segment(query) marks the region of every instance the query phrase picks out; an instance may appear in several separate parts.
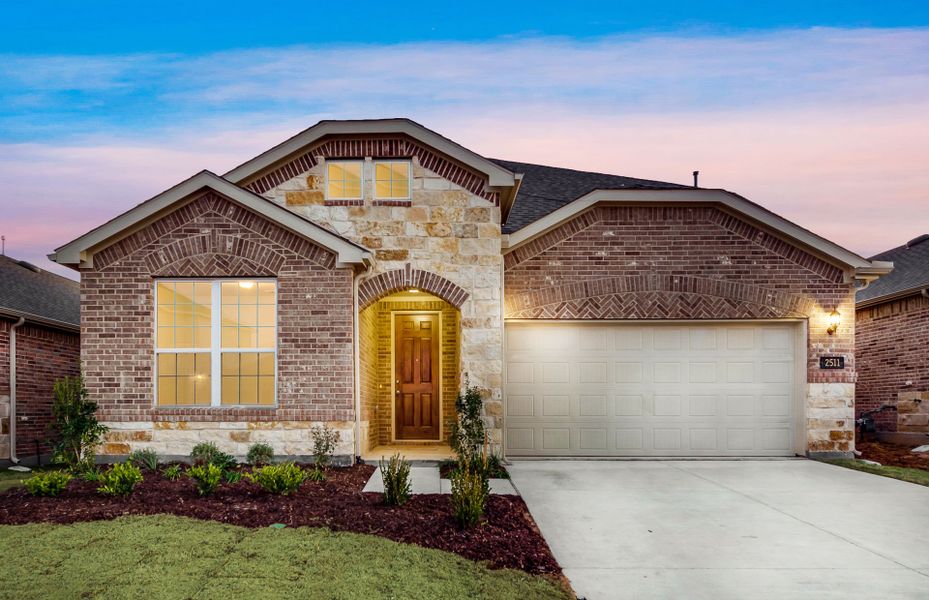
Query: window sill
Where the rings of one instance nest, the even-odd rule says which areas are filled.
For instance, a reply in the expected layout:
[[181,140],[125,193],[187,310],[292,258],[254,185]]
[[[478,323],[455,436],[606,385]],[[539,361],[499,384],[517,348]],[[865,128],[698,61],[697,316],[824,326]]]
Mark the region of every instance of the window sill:
[[364,206],[364,199],[338,199],[330,200],[326,199],[324,203],[325,206]]
[[265,412],[277,410],[280,407],[275,403],[274,405],[238,405],[216,406],[198,406],[194,405],[184,406],[153,406],[152,409],[155,416],[159,415],[219,414],[231,412]]
[[409,199],[377,199],[372,202],[372,206],[379,206],[402,207],[409,207],[412,205],[412,201]]

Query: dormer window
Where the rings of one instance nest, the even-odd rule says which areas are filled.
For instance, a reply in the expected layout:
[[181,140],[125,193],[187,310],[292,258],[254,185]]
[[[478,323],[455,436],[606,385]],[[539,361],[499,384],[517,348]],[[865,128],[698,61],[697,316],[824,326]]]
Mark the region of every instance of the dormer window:
[[363,198],[363,168],[364,162],[360,160],[352,160],[348,161],[326,161],[327,191],[327,200],[359,200]]
[[411,198],[411,160],[378,160],[374,162],[375,172],[375,199],[382,200],[407,200]]

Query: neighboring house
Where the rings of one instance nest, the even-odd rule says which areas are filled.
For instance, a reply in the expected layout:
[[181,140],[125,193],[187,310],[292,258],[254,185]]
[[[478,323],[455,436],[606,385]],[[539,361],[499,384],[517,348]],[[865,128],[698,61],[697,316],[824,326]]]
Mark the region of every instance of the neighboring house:
[[[221,176],[203,171],[57,250],[50,258],[80,271],[82,291],[82,356],[88,388],[100,405],[100,416],[112,429],[103,453],[117,456],[145,446],[168,455],[185,455],[198,440],[213,440],[241,456],[252,441],[270,441],[282,454],[309,455],[311,425],[322,421],[341,431],[344,458],[379,445],[446,441],[454,415],[455,392],[467,381],[483,389],[491,443],[510,456],[736,456],[849,453],[854,445],[854,285],[890,271],[890,265],[868,261],[730,192],[485,158],[407,119],[322,122]],[[820,370],[822,356],[845,358],[841,369]]]
[[0,255],[0,463],[6,464],[22,460],[31,464],[37,454],[46,455],[51,451],[49,444],[53,383],[62,377],[79,374],[80,295],[78,282],[42,270],[26,262]]
[[859,377],[856,393],[857,414],[889,406],[893,408],[874,415],[878,430],[883,432],[916,433],[924,437],[929,431],[929,234],[924,234],[901,246],[876,255],[872,260],[893,261],[894,271],[857,292],[856,317],[856,339]]

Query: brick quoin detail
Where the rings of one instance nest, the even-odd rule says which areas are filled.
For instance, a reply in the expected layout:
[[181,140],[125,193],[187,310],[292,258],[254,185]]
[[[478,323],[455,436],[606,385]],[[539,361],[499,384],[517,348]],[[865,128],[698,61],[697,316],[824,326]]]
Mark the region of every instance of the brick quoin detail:
[[362,158],[368,156],[379,158],[405,158],[416,157],[424,168],[428,169],[474,194],[492,202],[499,207],[499,193],[486,189],[486,177],[442,155],[406,136],[393,136],[389,137],[328,137],[311,146],[295,158],[247,183],[243,187],[259,195],[279,185],[312,169],[318,162],[316,157],[333,158]]
[[[507,319],[775,319],[786,318],[809,319],[808,383],[853,383],[855,378],[853,305],[854,292],[841,269],[715,207],[606,206],[594,208],[505,256],[505,313]],[[844,354],[847,358],[845,371],[819,371],[819,354]],[[825,315],[835,307],[846,317],[838,333],[829,337],[825,332]]]
[[466,290],[444,278],[433,273],[413,268],[408,263],[405,268],[385,272],[363,281],[359,287],[359,309],[363,310],[378,300],[394,292],[415,288],[428,292],[444,300],[459,309],[469,296]]
[[[859,382],[856,388],[856,414],[875,409],[884,404],[896,405],[899,392],[929,392],[929,298],[917,295],[860,309],[856,313],[856,352],[858,359]],[[898,419],[897,411],[889,410],[874,416],[881,431],[896,431]]]
[[[81,354],[90,396],[99,403],[100,420],[111,422],[158,421],[353,421],[353,347],[352,270],[336,267],[335,254],[210,191],[94,255],[94,266],[81,268],[82,324]],[[156,277],[245,277],[272,276],[278,280],[278,406],[270,408],[154,407],[154,284]]]

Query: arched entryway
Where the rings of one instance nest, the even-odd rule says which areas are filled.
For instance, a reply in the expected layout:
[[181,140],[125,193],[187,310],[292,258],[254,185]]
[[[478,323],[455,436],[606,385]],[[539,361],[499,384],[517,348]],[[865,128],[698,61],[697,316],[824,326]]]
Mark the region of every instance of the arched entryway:
[[437,295],[418,278],[419,287],[408,286],[384,293],[360,306],[359,331],[361,417],[361,437],[363,454],[370,449],[408,445],[405,454],[416,457],[416,449],[440,444],[447,446],[455,413],[454,404],[459,385],[460,359],[460,312],[457,306]]

